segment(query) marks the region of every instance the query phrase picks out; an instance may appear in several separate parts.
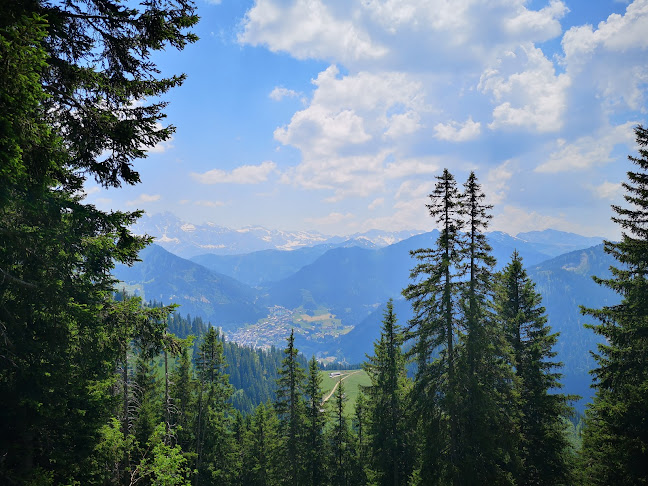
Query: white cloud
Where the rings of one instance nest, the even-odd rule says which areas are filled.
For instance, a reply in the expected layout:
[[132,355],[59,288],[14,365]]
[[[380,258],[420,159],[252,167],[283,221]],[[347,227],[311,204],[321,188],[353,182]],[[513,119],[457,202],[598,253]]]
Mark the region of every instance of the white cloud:
[[514,173],[513,170],[513,160],[508,160],[489,170],[482,185],[484,193],[486,194],[489,204],[498,205],[506,199],[508,192],[510,181]]
[[269,95],[269,99],[270,98],[275,101],[279,101],[286,97],[290,98],[299,97],[301,94],[296,91],[282,87],[275,87]]
[[576,170],[582,170],[606,164],[612,161],[611,153],[617,144],[627,144],[631,146],[634,139],[634,133],[632,128],[637,122],[629,122],[613,127],[604,127],[595,135],[581,137],[569,144],[563,139],[559,139],[556,143],[556,150],[550,154],[548,159],[535,168],[535,172],[548,173],[555,173]]
[[645,112],[646,86],[648,82],[648,65],[646,61],[648,46],[648,0],[636,0],[628,6],[624,15],[612,14],[595,29],[590,25],[576,26],[567,31],[562,40],[566,70],[575,80],[575,86],[585,86],[594,85],[597,95],[602,96],[611,108],[619,106]]
[[143,193],[139,195],[135,200],[126,201],[126,205],[130,206],[134,206],[145,203],[150,203],[159,201],[161,199],[161,195],[157,194],[153,195]]
[[414,200],[425,201],[418,205],[423,207],[428,203],[427,198],[433,191],[436,184],[434,180],[423,181],[423,182],[416,180],[408,180],[401,183],[395,194],[395,198],[407,201]]
[[613,200],[619,197],[623,192],[623,187],[621,183],[614,183],[606,181],[599,185],[591,187],[592,192],[599,198],[609,200]]
[[391,116],[388,124],[389,128],[385,131],[384,136],[394,138],[399,138],[417,131],[423,126],[420,123],[421,116],[416,112],[412,111],[409,111],[405,113],[398,113]]
[[494,215],[490,226],[493,230],[502,231],[509,234],[514,235],[520,232],[549,229],[549,228],[558,230],[576,232],[583,228],[578,228],[563,217],[557,217],[554,215],[543,214],[537,211],[517,207],[510,205],[506,205],[499,212]]
[[243,28],[238,37],[239,42],[255,46],[264,44],[273,52],[281,51],[289,53],[297,59],[331,59],[352,60],[382,57],[386,52],[385,48],[372,42],[368,34],[362,27],[347,19],[336,18],[328,5],[319,0],[297,0],[288,5],[272,0],[257,0],[255,4],[246,14],[243,23]]
[[194,205],[204,207],[212,207],[212,208],[225,206],[226,204],[225,202],[221,201],[202,200],[198,200],[193,202]]
[[538,11],[534,11],[523,8],[517,16],[507,18],[504,22],[504,26],[507,33],[516,38],[521,39],[531,38],[536,41],[548,40],[556,37],[562,33],[562,29],[559,21],[569,10],[562,1],[555,0],[551,0],[550,4]]
[[309,105],[304,109],[295,113],[287,126],[275,129],[274,138],[283,144],[296,147],[301,151],[302,159],[299,165],[283,174],[282,182],[295,184],[310,189],[333,189],[335,194],[326,201],[337,201],[352,196],[366,196],[385,189],[386,178],[401,177],[417,169],[429,171],[423,162],[406,160],[385,164],[394,154],[400,142],[399,138],[420,129],[420,113],[426,110],[423,99],[421,83],[402,73],[361,73],[339,77],[339,69],[334,65],[321,72],[313,82],[316,87]]
[[331,225],[338,224],[342,222],[351,220],[355,217],[350,213],[343,214],[338,212],[332,212],[324,217],[318,218],[305,218],[306,222],[319,225]]
[[296,0],[288,2],[277,0],[256,0],[254,6],[246,13],[238,39],[241,44],[264,45],[274,52],[283,51],[298,59],[316,59],[339,62],[351,69],[361,66],[371,66],[389,70],[405,65],[414,70],[421,67],[432,68],[450,62],[460,64],[466,62],[482,65],[493,60],[497,51],[509,49],[522,42],[541,42],[557,37],[561,32],[560,20],[569,9],[560,1],[551,0],[547,6],[537,11],[527,9],[525,0],[498,0],[494,2],[483,2],[472,0],[441,0],[422,2],[418,0],[352,0],[334,2],[318,0]]
[[494,129],[505,127],[518,127],[541,132],[555,132],[563,127],[563,117],[567,104],[566,90],[572,84],[569,76],[564,73],[556,75],[553,63],[546,58],[541,49],[527,44],[499,59],[497,66],[485,70],[480,79],[479,88],[483,93],[492,93],[495,101],[499,103],[493,110],[493,122],[489,124],[489,128]]
[[[508,198],[523,197],[510,189],[516,182],[525,181],[524,168],[549,173],[590,169],[602,173],[578,181],[580,190],[588,190],[583,180],[604,181],[614,177],[604,166],[617,158],[615,146],[633,137],[626,120],[642,118],[628,109],[646,111],[648,28],[648,0],[635,0],[624,15],[613,15],[596,26],[572,27],[562,38],[563,55],[550,53],[557,45],[545,41],[560,38],[569,2],[557,0],[533,2],[526,0],[427,0],[256,0],[242,21],[238,41],[243,45],[264,46],[274,52],[283,51],[294,58],[323,60],[331,65],[314,76],[312,93],[300,92],[277,86],[268,94],[273,100],[299,96],[304,106],[275,127],[274,136],[282,157],[292,153],[283,146],[297,148],[301,157],[280,174],[280,181],[302,189],[322,191],[321,201],[336,202],[348,198],[367,198],[359,204],[371,211],[381,204],[379,218],[356,223],[380,227],[419,224],[426,215],[424,194],[410,200],[406,197],[425,179],[430,182],[443,166],[464,172],[477,165],[489,202],[508,206],[508,214],[523,226],[527,220],[540,224],[567,224],[549,210],[516,208],[507,203]],[[391,214],[384,216],[393,196],[397,198]],[[300,80],[287,79],[288,86],[300,86]],[[600,185],[600,195],[614,189]],[[577,10],[567,20],[578,22]],[[538,177],[539,184],[552,178]]]
[[411,176],[419,176],[430,175],[438,173],[440,169],[440,160],[436,157],[423,157],[419,158],[402,159],[388,164],[385,169],[385,175],[390,179],[398,179]]
[[383,205],[385,201],[386,200],[382,197],[374,199],[368,206],[368,210],[373,210]]
[[217,184],[221,183],[240,184],[257,184],[266,181],[270,174],[276,170],[276,164],[271,161],[265,161],[258,165],[244,165],[236,168],[230,172],[219,169],[213,169],[202,174],[196,173],[191,173],[191,176],[197,181],[203,184]]
[[480,122],[474,122],[470,116],[463,125],[453,120],[447,124],[438,123],[434,128],[436,133],[435,137],[441,140],[457,142],[472,140],[478,137],[481,131],[481,126]]

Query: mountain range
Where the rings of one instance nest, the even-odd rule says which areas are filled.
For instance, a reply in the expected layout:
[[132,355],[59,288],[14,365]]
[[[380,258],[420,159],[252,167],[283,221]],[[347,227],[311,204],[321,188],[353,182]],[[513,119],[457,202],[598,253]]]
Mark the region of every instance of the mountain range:
[[[282,346],[290,327],[296,326],[296,343],[303,353],[358,362],[373,350],[373,342],[378,338],[384,307],[389,297],[394,299],[395,311],[401,325],[405,325],[411,316],[409,305],[401,296],[401,291],[409,282],[409,273],[415,263],[410,256],[411,250],[433,246],[438,235],[437,230],[404,238],[391,245],[380,247],[361,239],[322,243],[289,251],[269,249],[238,255],[195,254],[190,261],[153,244],[139,254],[142,261],[129,268],[118,264],[114,273],[127,290],[143,295],[145,299],[182,305],[179,312],[201,317],[223,328],[227,334],[240,336],[243,331],[255,339],[248,342]],[[564,364],[565,382],[568,392],[589,397],[589,370],[593,365],[589,350],[594,350],[598,341],[593,332],[584,328],[583,323],[592,321],[580,314],[579,305],[595,307],[616,302],[617,295],[594,283],[590,275],[607,276],[614,261],[602,250],[601,239],[548,230],[511,236],[497,231],[487,235],[500,269],[507,264],[514,250],[518,251],[543,300],[552,328],[561,334],[556,351]],[[310,328],[323,326],[311,332],[298,328],[307,321]],[[333,322],[340,324],[334,329],[323,329]],[[326,315],[331,319],[319,321],[317,315]],[[578,250],[560,254],[565,249],[572,250],[581,245]]]
[[270,249],[287,251],[321,244],[332,245],[344,244],[349,240],[353,240],[355,245],[373,248],[386,246],[423,232],[418,230],[404,231],[387,231],[373,230],[344,237],[324,235],[315,231],[291,231],[273,230],[258,226],[251,226],[235,229],[220,226],[214,223],[195,224],[181,220],[169,212],[143,216],[131,229],[136,234],[154,236],[156,243],[176,255],[188,258],[204,254],[227,255],[235,255]]

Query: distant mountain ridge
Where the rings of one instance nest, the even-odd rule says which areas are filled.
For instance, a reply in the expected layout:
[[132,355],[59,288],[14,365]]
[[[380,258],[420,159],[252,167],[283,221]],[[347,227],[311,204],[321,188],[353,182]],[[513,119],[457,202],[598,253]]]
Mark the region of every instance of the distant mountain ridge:
[[527,243],[538,251],[551,256],[556,256],[577,250],[598,245],[603,241],[603,237],[587,237],[572,233],[549,229],[541,231],[535,231],[519,233],[515,237]]
[[194,224],[181,220],[169,212],[144,216],[131,228],[135,234],[147,234],[154,237],[157,244],[167,250],[186,259],[204,254],[227,255],[237,255],[270,249],[286,251],[323,244],[338,245],[353,239],[356,246],[375,248],[386,246],[423,232],[418,230],[404,231],[386,231],[374,230],[345,237],[325,235],[314,231],[290,231],[272,230],[259,226],[234,229],[221,226],[214,223]]

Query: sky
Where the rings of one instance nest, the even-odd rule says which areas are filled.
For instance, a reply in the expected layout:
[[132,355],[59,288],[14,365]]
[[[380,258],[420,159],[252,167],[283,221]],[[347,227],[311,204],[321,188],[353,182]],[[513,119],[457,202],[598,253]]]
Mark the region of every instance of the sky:
[[623,204],[622,182],[631,166],[626,155],[636,154],[633,126],[648,123],[648,0],[621,1],[617,0],[195,0],[200,21],[195,30],[201,40],[179,52],[169,49],[154,56],[163,74],[187,73],[185,84],[169,93],[166,122],[177,127],[173,139],[151,149],[147,158],[135,162],[143,183],[108,191],[88,183],[86,200],[104,210],[144,210],[150,214],[169,212],[195,225],[209,222],[232,228],[255,226],[287,230],[314,230],[330,235],[346,235],[369,230],[431,230],[435,226],[425,207],[438,175],[447,167],[461,186],[473,170],[494,209],[490,229],[513,233],[551,228],[590,236],[619,237],[619,227],[610,221],[612,204]]

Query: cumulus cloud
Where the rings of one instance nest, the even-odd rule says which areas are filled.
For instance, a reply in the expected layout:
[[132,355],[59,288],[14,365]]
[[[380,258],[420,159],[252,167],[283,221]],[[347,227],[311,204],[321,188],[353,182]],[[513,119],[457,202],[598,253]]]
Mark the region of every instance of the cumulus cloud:
[[[436,1],[404,0],[349,0],[341,3],[318,0],[255,0],[241,23],[238,40],[242,45],[263,46],[274,52],[284,52],[294,58],[323,60],[331,65],[314,76],[312,93],[299,92],[278,86],[268,95],[275,100],[299,96],[304,105],[273,130],[277,143],[297,149],[302,157],[288,169],[281,171],[280,181],[300,188],[322,191],[324,201],[335,202],[352,197],[366,198],[365,207],[375,209],[381,200],[381,215],[395,196],[393,213],[372,223],[416,222],[425,211],[425,195],[409,200],[404,196],[423,178],[432,178],[442,166],[464,170],[479,162],[480,177],[491,202],[506,205],[514,178],[521,177],[523,160],[543,174],[601,168],[616,158],[615,145],[629,142],[633,132],[626,120],[641,118],[622,110],[645,111],[648,65],[645,61],[648,44],[648,0],[634,0],[623,15],[612,15],[596,26],[577,26],[564,33],[561,22],[569,11],[567,2],[559,0]],[[537,224],[551,223],[540,211],[523,210],[509,205],[507,211],[515,223],[524,224],[524,214]],[[544,42],[562,37],[562,53],[550,54],[557,44]],[[216,170],[212,178],[223,180],[235,174]],[[593,180],[602,181],[614,176],[599,173]],[[460,143],[472,140],[483,142],[484,151],[474,143]],[[600,195],[613,188],[600,186]]]
[[648,0],[636,0],[628,6],[624,15],[612,14],[604,21],[600,22],[596,28],[590,25],[576,26],[566,32],[562,40],[566,70],[574,78],[584,82],[575,84],[580,86],[594,84],[598,96],[602,96],[611,107],[620,106],[645,112],[645,94],[648,81],[648,65],[645,61],[648,48]]
[[278,142],[298,148],[302,155],[301,164],[283,174],[282,181],[311,189],[334,189],[335,193],[326,201],[338,201],[350,196],[366,196],[385,189],[385,178],[402,176],[403,172],[412,173],[414,167],[427,171],[423,163],[410,161],[398,162],[388,162],[393,156],[399,142],[392,139],[415,132],[420,128],[419,113],[426,110],[421,83],[402,73],[370,73],[364,72],[340,77],[338,66],[332,65],[320,73],[312,82],[316,88],[307,107],[295,113],[288,124],[275,130],[274,137]]
[[478,86],[483,93],[491,93],[498,104],[493,111],[493,122],[489,124],[489,128],[494,129],[505,127],[517,127],[546,132],[558,131],[563,126],[563,115],[567,104],[566,91],[571,83],[569,76],[564,73],[556,75],[554,64],[547,59],[541,49],[527,43],[514,52],[509,51],[506,56],[499,59],[497,65],[484,71]]
[[269,93],[269,98],[275,101],[280,101],[284,98],[288,97],[289,98],[299,97],[301,94],[293,90],[282,87],[276,87]]
[[514,173],[512,160],[507,160],[501,164],[492,168],[487,173],[483,185],[483,189],[487,197],[490,204],[497,205],[505,200],[508,192],[510,181]]
[[423,157],[419,158],[406,158],[394,162],[388,163],[385,169],[386,176],[390,179],[397,179],[412,176],[422,176],[435,174],[440,171],[441,161],[436,157]]
[[336,18],[330,6],[319,0],[297,0],[289,5],[273,0],[257,0],[255,4],[246,14],[243,23],[243,28],[238,37],[239,42],[252,45],[264,45],[274,52],[287,52],[298,59],[331,59],[352,60],[381,57],[386,53],[386,48],[373,42],[367,32],[359,25],[345,18]]
[[534,11],[522,8],[516,16],[508,18],[504,20],[504,27],[507,33],[516,38],[521,39],[530,38],[537,42],[554,38],[562,33],[562,28],[559,21],[569,10],[563,2],[558,0],[552,0],[547,6],[538,11]]
[[606,181],[599,185],[590,187],[592,191],[599,199],[613,200],[619,197],[623,192],[623,187],[621,183],[615,183]]
[[276,170],[276,164],[271,161],[265,161],[258,165],[244,165],[236,168],[230,172],[219,169],[213,169],[201,174],[199,173],[191,173],[191,176],[197,181],[203,184],[218,184],[222,183],[239,184],[257,184],[266,181],[271,173]]
[[161,195],[159,194],[152,195],[143,193],[139,195],[136,199],[127,201],[126,204],[129,206],[134,206],[145,203],[150,203],[159,201],[161,199]]
[[570,143],[563,139],[557,139],[556,144],[556,149],[550,154],[548,159],[535,168],[535,172],[548,173],[556,173],[577,170],[582,170],[606,164],[612,161],[611,153],[617,144],[626,144],[631,146],[634,139],[634,134],[632,128],[637,122],[629,122],[613,127],[605,127],[595,135],[581,137]]
[[463,124],[453,121],[446,124],[439,123],[434,127],[435,131],[435,137],[441,140],[457,142],[472,140],[478,137],[481,131],[481,126],[480,122],[474,122],[470,116]]

